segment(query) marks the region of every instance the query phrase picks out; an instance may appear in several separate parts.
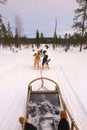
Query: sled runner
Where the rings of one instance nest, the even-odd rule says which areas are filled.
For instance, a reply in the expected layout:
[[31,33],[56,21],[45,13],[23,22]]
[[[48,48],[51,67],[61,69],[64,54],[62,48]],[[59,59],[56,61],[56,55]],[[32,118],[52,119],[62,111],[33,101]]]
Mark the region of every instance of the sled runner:
[[37,129],[38,130],[57,130],[58,123],[60,118],[59,114],[61,110],[62,110],[66,111],[70,126],[71,130],[79,130],[79,129],[72,117],[69,110],[68,110],[67,106],[64,101],[63,97],[58,84],[53,80],[45,77],[39,77],[41,78],[37,78],[31,81],[28,86],[27,98],[26,105],[25,116],[19,118],[19,122],[21,123],[22,127],[22,129],[20,130],[24,130],[24,119],[26,119],[34,125]]

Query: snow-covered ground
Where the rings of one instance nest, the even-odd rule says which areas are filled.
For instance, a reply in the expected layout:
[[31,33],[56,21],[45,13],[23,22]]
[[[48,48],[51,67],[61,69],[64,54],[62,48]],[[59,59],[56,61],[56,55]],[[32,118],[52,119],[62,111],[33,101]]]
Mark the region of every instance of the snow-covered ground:
[[[27,88],[30,81],[41,76],[41,70],[34,70],[33,67],[33,58],[34,60],[33,54],[36,52],[33,52],[31,48],[28,48],[22,47],[22,51],[18,49],[18,51],[13,53],[9,48],[6,49],[1,47],[0,50],[0,130],[19,130],[22,128],[21,127],[18,120],[20,116],[24,116],[25,114],[25,109],[27,92]],[[45,68],[42,72],[43,77],[48,77],[52,79],[58,83],[59,85],[65,100],[72,115],[74,119],[79,126],[80,130],[87,130],[87,122],[86,124],[87,118],[87,68],[87,50],[83,50],[82,52],[79,52],[79,48],[72,49],[67,52],[67,53],[62,50],[63,49],[58,48],[54,50],[50,47],[51,48],[47,49],[47,53],[51,59],[50,64],[50,69]],[[42,46],[41,49],[44,49],[44,46]],[[35,51],[37,51],[36,48]]]

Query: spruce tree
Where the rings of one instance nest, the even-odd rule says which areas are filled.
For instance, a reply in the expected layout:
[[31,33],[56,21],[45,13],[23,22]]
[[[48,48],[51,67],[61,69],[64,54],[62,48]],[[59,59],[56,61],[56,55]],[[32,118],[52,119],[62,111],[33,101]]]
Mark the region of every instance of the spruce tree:
[[85,34],[87,30],[87,0],[76,0],[77,4],[78,2],[79,7],[75,10],[75,14],[74,23],[72,27],[76,29],[77,32],[75,33],[80,34],[81,38],[80,47],[80,52],[82,49],[82,44],[84,37]]

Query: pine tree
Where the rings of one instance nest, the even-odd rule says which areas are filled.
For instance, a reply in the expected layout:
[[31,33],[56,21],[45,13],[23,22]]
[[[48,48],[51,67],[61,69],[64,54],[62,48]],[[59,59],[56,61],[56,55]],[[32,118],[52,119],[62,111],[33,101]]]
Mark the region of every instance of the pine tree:
[[39,37],[39,31],[37,29],[36,34],[36,44],[38,49],[40,45],[39,43],[39,39],[40,35]]
[[7,31],[5,26],[2,20],[2,16],[0,14],[0,38],[5,38],[7,35]]
[[2,36],[2,16],[0,14],[0,40]]
[[39,31],[37,29],[36,34],[36,39],[39,39]]
[[[78,7],[75,11],[75,15],[73,28],[75,28],[78,33],[79,31],[79,33],[83,40],[85,34],[87,30],[86,31],[87,27],[87,0],[76,0],[77,4],[78,2],[79,8]],[[82,42],[81,40],[80,47],[80,52],[82,49]]]
[[9,38],[13,37],[12,31],[11,30],[10,23],[8,21],[7,28],[7,37]]
[[7,31],[5,26],[3,22],[1,26],[2,30],[2,37],[5,38],[7,37]]
[[57,20],[56,18],[55,25],[55,29],[53,39],[54,37],[54,44],[56,44],[57,40]]

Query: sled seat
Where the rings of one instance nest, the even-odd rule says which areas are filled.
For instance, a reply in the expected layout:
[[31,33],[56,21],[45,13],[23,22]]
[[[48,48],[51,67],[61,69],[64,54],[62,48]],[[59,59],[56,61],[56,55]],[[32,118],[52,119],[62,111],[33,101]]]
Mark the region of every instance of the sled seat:
[[37,92],[32,91],[34,92],[31,93],[30,100],[31,101],[34,103],[42,102],[47,101],[49,101],[52,105],[56,106],[60,106],[60,102],[59,97],[57,92],[49,91],[42,92],[44,91],[40,92],[39,91]]

